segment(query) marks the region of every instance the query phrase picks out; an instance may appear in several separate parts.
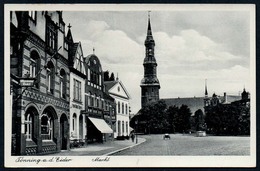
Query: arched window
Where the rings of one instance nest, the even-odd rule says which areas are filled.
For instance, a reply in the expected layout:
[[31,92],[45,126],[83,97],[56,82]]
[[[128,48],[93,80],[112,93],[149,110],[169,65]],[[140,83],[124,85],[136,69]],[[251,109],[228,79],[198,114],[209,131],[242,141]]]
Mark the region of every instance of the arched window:
[[26,140],[31,140],[32,138],[32,130],[33,124],[32,119],[32,115],[33,114],[29,113],[25,116],[25,130]]
[[60,97],[65,98],[66,98],[66,74],[64,69],[61,69],[60,72]]
[[76,133],[77,129],[76,130],[77,126],[77,116],[74,112],[72,119],[72,130],[71,134],[73,134],[70,136],[75,137],[77,132]]
[[118,113],[120,113],[120,102],[118,102]]
[[46,67],[47,73],[47,88],[48,92],[51,92],[49,93],[54,94],[55,77],[55,69],[53,64],[50,60],[47,64],[47,69]]
[[126,103],[125,108],[126,112],[125,110],[126,114],[128,114],[128,107]]
[[44,113],[41,118],[41,131],[42,139],[45,140],[52,140],[53,138],[53,119],[50,115],[49,113]]
[[38,74],[38,73],[40,69],[40,60],[41,62],[39,54],[34,50],[30,53],[30,58],[29,73],[31,78],[35,78],[36,79],[35,82],[34,86],[37,88],[39,88],[39,82],[40,74]]
[[124,114],[124,103],[122,103],[122,114]]

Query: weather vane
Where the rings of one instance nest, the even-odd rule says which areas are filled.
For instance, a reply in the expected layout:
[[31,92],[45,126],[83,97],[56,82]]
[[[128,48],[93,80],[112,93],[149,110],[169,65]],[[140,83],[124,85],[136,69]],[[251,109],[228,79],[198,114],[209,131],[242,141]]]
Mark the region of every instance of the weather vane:
[[150,12],[152,11],[148,11],[148,16],[150,19]]

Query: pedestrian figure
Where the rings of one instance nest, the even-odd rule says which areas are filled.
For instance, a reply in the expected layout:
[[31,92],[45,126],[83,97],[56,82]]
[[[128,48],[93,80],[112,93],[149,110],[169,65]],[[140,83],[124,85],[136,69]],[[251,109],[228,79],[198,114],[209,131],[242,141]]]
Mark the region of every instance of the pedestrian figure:
[[135,136],[132,132],[131,136],[132,142],[134,142]]

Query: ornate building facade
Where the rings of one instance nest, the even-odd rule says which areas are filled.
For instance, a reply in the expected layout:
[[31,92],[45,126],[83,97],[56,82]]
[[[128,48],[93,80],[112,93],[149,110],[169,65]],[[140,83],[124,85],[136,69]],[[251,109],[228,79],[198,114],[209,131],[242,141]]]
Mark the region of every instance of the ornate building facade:
[[143,64],[144,68],[144,77],[141,81],[141,86],[140,84],[141,90],[141,108],[150,102],[158,101],[159,99],[159,93],[160,85],[159,81],[157,77],[157,63],[156,61],[154,52],[155,42],[152,35],[151,23],[150,22],[150,16],[148,19],[148,26],[146,39],[144,44],[146,49],[145,57],[144,60]]
[[11,86],[13,91],[11,92],[12,104],[12,154],[19,155],[30,155],[51,153],[60,151],[62,149],[69,149],[69,84],[68,51],[65,47],[65,24],[63,20],[61,11],[48,12],[44,11],[12,11],[10,15],[10,52]]
[[95,142],[102,142],[114,139],[113,138],[113,124],[116,120],[115,111],[115,106],[114,99],[107,94],[106,93],[104,87],[104,81],[102,67],[101,63],[99,59],[95,54],[92,54],[87,56],[84,60],[86,70],[85,91],[85,110],[80,112],[86,117],[87,129],[87,137],[88,143]]
[[10,65],[11,77],[10,81],[11,87],[12,129],[12,155],[39,155],[58,152],[62,150],[69,150],[71,146],[71,142],[77,141],[86,143],[90,143],[96,141],[102,142],[113,139],[113,132],[116,128],[116,106],[115,99],[108,94],[104,88],[104,78],[101,64],[99,59],[94,53],[84,58],[82,48],[80,42],[74,42],[70,24],[66,35],[65,25],[61,11],[15,11],[10,13]]

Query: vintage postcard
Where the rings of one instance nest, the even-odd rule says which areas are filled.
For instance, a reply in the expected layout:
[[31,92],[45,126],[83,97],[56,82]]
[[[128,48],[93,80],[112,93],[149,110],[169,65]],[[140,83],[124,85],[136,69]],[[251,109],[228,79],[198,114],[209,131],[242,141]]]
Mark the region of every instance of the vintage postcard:
[[5,52],[4,57],[5,91],[5,167],[209,167],[256,167],[256,93],[255,6],[251,4],[181,4],[43,4],[5,4]]

